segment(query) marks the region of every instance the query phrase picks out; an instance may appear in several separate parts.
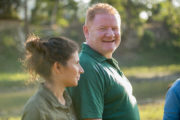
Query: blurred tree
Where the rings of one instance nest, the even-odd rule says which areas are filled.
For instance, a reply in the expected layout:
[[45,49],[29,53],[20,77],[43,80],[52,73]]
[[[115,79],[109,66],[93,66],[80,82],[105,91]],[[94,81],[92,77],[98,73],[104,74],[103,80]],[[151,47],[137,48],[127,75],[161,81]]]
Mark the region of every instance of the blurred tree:
[[[174,7],[171,0],[156,1],[148,0],[91,0],[90,3],[91,4],[99,2],[105,2],[110,4],[116,8],[119,12],[121,16],[122,22],[122,43],[122,47],[129,48],[135,48],[139,47],[140,43],[147,43],[145,42],[139,42],[147,39],[141,39],[147,37],[147,32],[144,31],[149,31],[153,32],[154,36],[153,41],[154,45],[159,44],[157,39],[163,39],[162,42],[169,44],[169,43],[173,46],[180,46],[180,22],[179,24],[180,18],[180,7]],[[30,32],[36,33],[40,33],[44,36],[45,35],[49,36],[50,35],[65,35],[76,40],[83,39],[82,26],[82,21],[84,16],[77,18],[78,11],[81,7],[78,8],[79,3],[83,1],[79,0],[35,0],[35,6],[31,9],[27,8],[23,3],[30,0],[0,0],[0,19],[3,19],[7,18],[11,19],[18,18],[18,9],[23,5],[25,9],[24,10],[24,16],[25,20],[24,25],[28,25],[28,21],[30,25]],[[142,20],[139,16],[143,11],[148,15],[147,20]],[[30,17],[27,14],[27,9],[32,13]],[[167,33],[167,37],[159,37]],[[146,26],[152,26],[148,28]],[[165,40],[169,38],[171,40]]]
[[152,13],[152,16],[150,17],[150,21],[147,22],[149,23],[158,22],[162,24],[163,27],[164,25],[164,31],[167,31],[170,37],[168,37],[168,40],[164,39],[164,43],[169,45],[171,46],[175,46],[180,48],[180,21],[179,23],[180,19],[180,6],[178,7],[174,6],[172,2],[172,0],[166,0],[166,1],[158,3],[159,4],[154,4],[152,10],[151,9]]
[[22,46],[24,41],[24,34],[22,25],[22,21],[21,21],[19,16],[18,11],[21,6],[22,1],[20,0],[0,0],[0,33],[0,40],[1,44],[0,49],[3,51],[1,52],[6,52],[8,48],[13,49],[12,51],[16,52],[14,51],[18,50],[16,49],[21,50],[19,49],[23,47],[19,47]]
[[32,14],[31,21],[33,24],[40,25],[60,25],[62,27],[67,27],[69,24],[69,20],[72,20],[76,15],[77,7],[77,3],[73,0],[53,0],[55,1],[49,0],[36,0],[36,5],[34,9],[32,10]]
[[[54,36],[60,35],[64,35],[74,39],[77,41],[81,36],[79,31],[77,31],[76,27],[73,26],[81,24],[80,23],[79,18],[78,20],[77,13],[78,8],[77,4],[79,4],[73,0],[53,0],[55,1],[49,0],[36,0],[36,3],[34,8],[32,11],[32,16],[30,20],[32,25],[35,25],[36,32],[34,33],[37,33],[37,27],[41,27],[40,30],[41,31],[39,34],[43,33],[43,36],[49,36],[56,35]],[[80,26],[76,26],[78,27],[82,28]],[[35,31],[33,30],[32,30],[33,32]],[[73,28],[75,29],[70,29]]]
[[27,4],[27,0],[24,0],[24,15],[25,19],[24,17],[24,23],[25,35],[25,39],[27,39],[29,32],[29,24],[27,12],[28,11]]
[[20,6],[21,1],[19,0],[0,0],[0,19],[18,19],[19,18],[18,15],[17,11]]

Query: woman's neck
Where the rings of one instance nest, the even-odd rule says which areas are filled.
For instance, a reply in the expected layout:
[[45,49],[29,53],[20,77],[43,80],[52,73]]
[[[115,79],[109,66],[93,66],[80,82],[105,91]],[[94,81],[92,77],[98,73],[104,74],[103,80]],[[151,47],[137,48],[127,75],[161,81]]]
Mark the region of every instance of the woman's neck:
[[46,81],[45,84],[45,85],[55,96],[56,98],[57,96],[58,101],[63,105],[67,104],[66,103],[63,95],[65,88],[64,86],[60,86],[60,85],[52,83],[50,83]]

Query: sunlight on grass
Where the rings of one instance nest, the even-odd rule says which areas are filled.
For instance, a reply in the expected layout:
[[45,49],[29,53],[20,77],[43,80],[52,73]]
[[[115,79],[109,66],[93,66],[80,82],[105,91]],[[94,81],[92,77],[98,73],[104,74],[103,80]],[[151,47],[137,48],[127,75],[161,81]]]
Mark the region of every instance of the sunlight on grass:
[[1,93],[0,100],[1,100],[0,102],[0,106],[5,109],[2,110],[7,110],[7,111],[11,109],[17,108],[21,108],[25,103],[30,96],[34,93],[36,89],[34,88],[30,89],[20,90],[15,91],[5,92],[6,93]]
[[21,115],[23,108],[25,104],[29,98],[29,97],[33,95],[37,89],[37,87],[31,87],[29,88],[24,89],[20,88],[19,90],[10,91],[2,93],[1,92],[0,101],[0,108],[4,108],[2,109],[0,109],[0,120],[20,120],[20,117],[17,117]]
[[20,81],[27,80],[29,76],[28,74],[24,73],[0,73],[0,81],[5,80],[16,81]]
[[171,65],[156,66],[150,67],[144,66],[130,67],[126,67],[122,68],[122,70],[126,76],[142,77],[148,77],[148,78],[156,76],[160,76],[169,75],[175,73],[180,72],[180,65],[177,65],[173,64]]
[[10,117],[6,118],[0,118],[0,120],[20,120],[22,118],[18,117]]
[[162,102],[152,103],[150,103],[139,105],[140,114],[141,120],[162,120],[163,116],[164,101],[160,101]]
[[20,120],[20,117],[11,117],[7,120]]

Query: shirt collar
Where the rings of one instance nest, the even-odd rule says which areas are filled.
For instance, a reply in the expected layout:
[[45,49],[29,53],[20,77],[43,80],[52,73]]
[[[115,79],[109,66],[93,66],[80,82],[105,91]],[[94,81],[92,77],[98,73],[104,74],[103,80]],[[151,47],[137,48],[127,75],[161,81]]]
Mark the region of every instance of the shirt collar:
[[[103,56],[99,53],[91,48],[90,46],[85,43],[82,44],[82,48],[81,52],[84,53],[82,52],[86,53],[95,59],[100,62],[106,61],[107,62],[113,66],[120,71],[121,71],[118,65],[118,62],[113,58],[111,58],[109,59]],[[119,73],[122,75],[122,72]]]
[[107,58],[103,56],[99,53],[91,48],[90,46],[85,43],[82,44],[82,48],[81,52],[85,52],[86,53],[95,59],[100,62],[102,62],[106,60],[107,60]]
[[64,109],[69,108],[72,103],[72,101],[70,97],[66,91],[64,91],[64,96],[66,103],[66,105],[62,105],[57,99],[54,95],[44,84],[45,83],[41,83],[39,90],[40,94],[53,106],[55,107],[59,107],[64,108]]

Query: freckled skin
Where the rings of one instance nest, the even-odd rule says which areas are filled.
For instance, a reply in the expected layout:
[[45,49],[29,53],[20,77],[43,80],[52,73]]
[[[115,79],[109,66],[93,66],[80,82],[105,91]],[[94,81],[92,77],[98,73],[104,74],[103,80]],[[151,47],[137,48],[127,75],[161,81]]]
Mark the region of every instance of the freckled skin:
[[88,25],[83,28],[86,39],[87,44],[92,48],[104,56],[108,58],[111,58],[113,53],[119,45],[120,43],[120,18],[118,15],[104,14],[96,14],[94,20],[90,21]]

